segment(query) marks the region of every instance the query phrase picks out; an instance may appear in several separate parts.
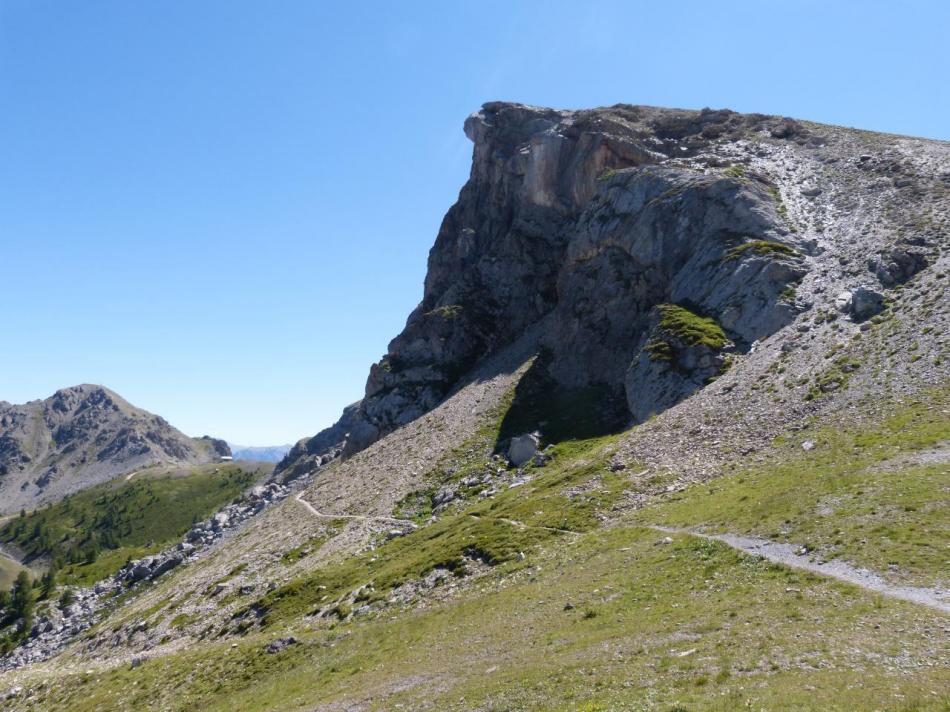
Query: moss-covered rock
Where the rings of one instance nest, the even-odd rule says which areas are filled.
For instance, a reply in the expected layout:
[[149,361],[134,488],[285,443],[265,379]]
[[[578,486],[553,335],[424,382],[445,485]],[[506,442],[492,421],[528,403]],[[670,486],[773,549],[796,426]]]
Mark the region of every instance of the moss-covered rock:
[[627,371],[625,382],[628,405],[636,421],[642,421],[687,397],[716,378],[728,368],[729,360],[727,350],[733,346],[723,329],[714,319],[698,314],[683,306],[664,303],[655,308],[651,316],[652,327],[643,340],[640,352]]

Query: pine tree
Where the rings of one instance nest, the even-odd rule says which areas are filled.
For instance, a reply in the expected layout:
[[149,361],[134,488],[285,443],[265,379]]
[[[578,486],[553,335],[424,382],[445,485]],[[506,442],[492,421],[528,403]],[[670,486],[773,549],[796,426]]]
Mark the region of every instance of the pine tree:
[[43,577],[42,582],[40,598],[45,599],[49,598],[53,592],[56,586],[56,579],[55,570],[51,567]]
[[12,618],[20,620],[19,635],[24,638],[28,636],[33,626],[33,616],[35,600],[31,578],[27,570],[21,570],[17,577],[12,594],[11,608]]

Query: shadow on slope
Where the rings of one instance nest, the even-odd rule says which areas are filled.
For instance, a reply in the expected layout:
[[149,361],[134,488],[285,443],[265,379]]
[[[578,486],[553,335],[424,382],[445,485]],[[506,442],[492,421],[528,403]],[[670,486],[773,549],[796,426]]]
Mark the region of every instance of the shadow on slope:
[[547,445],[570,440],[583,440],[621,432],[629,425],[629,414],[623,394],[616,392],[604,383],[576,389],[568,389],[559,385],[550,374],[551,352],[544,350],[536,357],[532,365],[516,386],[512,403],[502,419],[495,445],[496,452],[502,451],[511,437],[538,431]]

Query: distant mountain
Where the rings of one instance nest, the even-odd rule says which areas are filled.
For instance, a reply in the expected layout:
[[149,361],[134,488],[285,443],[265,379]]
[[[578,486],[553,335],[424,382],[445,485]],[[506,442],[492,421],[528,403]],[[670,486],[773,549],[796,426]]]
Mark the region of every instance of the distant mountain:
[[294,447],[290,444],[275,446],[263,446],[255,447],[238,445],[229,443],[234,459],[239,460],[249,460],[267,462],[279,462]]
[[59,390],[49,398],[18,405],[0,401],[0,515],[58,500],[66,495],[137,469],[157,464],[174,465],[195,465],[209,462],[231,454],[227,442],[209,437],[193,438],[186,436],[160,417],[135,407],[110,390],[101,386],[85,384]]

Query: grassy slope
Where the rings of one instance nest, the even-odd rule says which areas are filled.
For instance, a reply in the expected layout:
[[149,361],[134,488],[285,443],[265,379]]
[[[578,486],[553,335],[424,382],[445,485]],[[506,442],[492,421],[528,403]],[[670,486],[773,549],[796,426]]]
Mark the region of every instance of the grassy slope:
[[[946,484],[927,466],[894,467],[895,457],[908,458],[946,438],[945,396],[939,394],[856,433],[817,428],[781,446],[774,463],[677,494],[633,515],[634,523],[601,530],[596,523],[622,485],[604,467],[613,438],[561,444],[555,463],[537,471],[534,482],[483,501],[477,499],[413,534],[382,545],[371,554],[322,567],[262,599],[265,626],[251,628],[234,649],[230,640],[202,643],[174,656],[150,661],[138,668],[68,676],[42,687],[27,708],[85,710],[136,709],[148,704],[169,709],[247,710],[306,709],[343,700],[365,704],[365,709],[617,710],[858,709],[918,710],[950,708],[945,615],[734,552],[721,544],[678,535],[672,545],[659,545],[660,535],[636,522],[712,523],[729,530],[768,531],[783,523],[792,538],[807,531],[816,543],[834,535],[810,509],[862,488],[857,509],[839,505],[835,527],[861,526],[866,545],[841,551],[865,564],[898,560],[919,578],[947,571],[946,562],[922,552],[924,539],[946,549]],[[337,623],[335,618],[304,618],[372,580],[376,588],[365,600],[384,599],[389,588],[439,565],[451,567],[473,545],[497,565],[450,597],[416,609],[390,608]],[[860,507],[879,507],[897,497],[901,511],[884,516],[888,529],[863,521]],[[270,640],[290,632],[302,641],[276,656],[263,652]],[[584,532],[576,536],[511,526],[501,517]],[[819,446],[805,455],[797,442],[809,436]],[[893,531],[918,532],[919,542],[905,541]]]
[[[476,559],[496,566],[517,560],[520,554],[547,541],[570,536],[556,529],[578,532],[591,530],[599,524],[597,513],[605,509],[623,487],[622,476],[603,473],[603,460],[613,438],[605,437],[583,442],[570,441],[560,444],[553,452],[554,464],[536,472],[540,475],[524,486],[503,491],[490,500],[482,500],[473,494],[467,504],[410,534],[382,544],[370,552],[322,567],[275,590],[253,604],[256,617],[265,614],[264,623],[269,625],[341,603],[351,604],[354,592],[371,582],[374,590],[361,593],[355,603],[370,603],[385,599],[392,589],[423,576],[437,568],[464,574],[469,562]],[[586,486],[595,481],[598,487],[579,497],[570,498],[568,490]],[[529,526],[515,526],[505,520],[516,520]]]
[[[916,585],[950,585],[950,462],[946,451],[950,441],[950,392],[944,391],[901,408],[882,421],[857,430],[829,426],[809,428],[780,444],[777,453],[764,463],[680,493],[665,495],[664,502],[641,512],[640,521],[678,526],[704,525],[707,530],[747,533],[803,545],[826,558],[838,557],[876,571],[900,583]],[[811,440],[816,446],[806,453],[800,443]]]
[[[94,546],[102,550],[90,563],[75,562],[64,566],[58,574],[60,583],[88,585],[114,572],[128,560],[159,549],[181,536],[195,521],[205,517],[233,499],[257,479],[262,472],[243,469],[237,465],[200,467],[183,476],[140,475],[131,481],[120,479],[82,491],[56,504],[10,520],[0,530],[0,540],[17,544],[29,557],[68,560],[71,551],[82,555]],[[44,537],[33,536],[37,530],[44,532]]]
[[293,710],[344,699],[367,704],[360,709],[509,710],[744,709],[939,709],[950,702],[946,695],[948,673],[935,664],[941,643],[931,635],[938,616],[909,605],[889,602],[858,590],[741,555],[721,545],[678,536],[672,545],[657,546],[657,533],[645,529],[620,527],[588,534],[574,542],[560,540],[516,572],[510,563],[457,598],[422,609],[296,634],[302,643],[274,656],[263,650],[276,633],[248,635],[235,649],[227,642],[202,646],[131,669],[125,668],[91,676],[73,675],[44,686],[31,703],[35,709],[92,710],[158,708],[173,710]]

